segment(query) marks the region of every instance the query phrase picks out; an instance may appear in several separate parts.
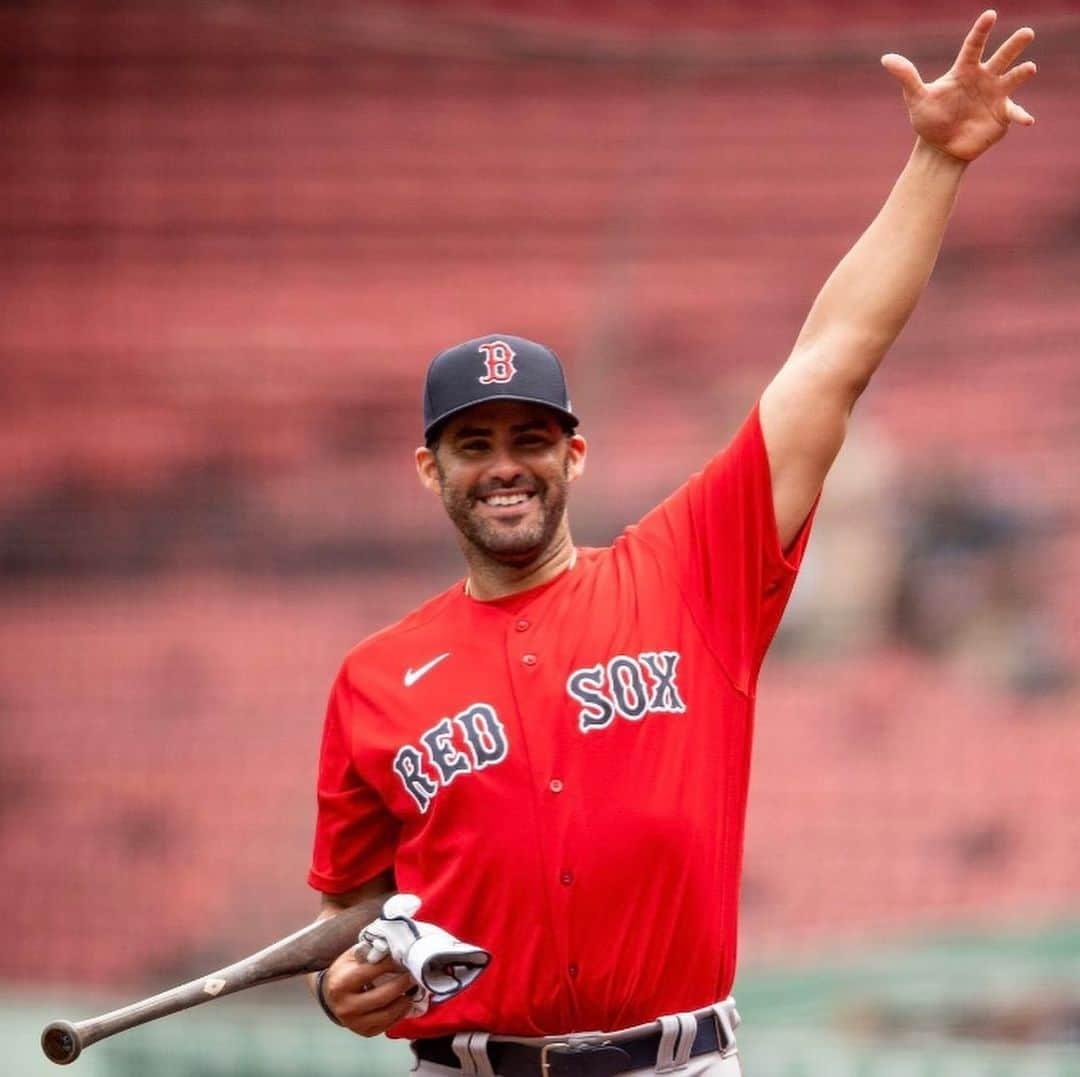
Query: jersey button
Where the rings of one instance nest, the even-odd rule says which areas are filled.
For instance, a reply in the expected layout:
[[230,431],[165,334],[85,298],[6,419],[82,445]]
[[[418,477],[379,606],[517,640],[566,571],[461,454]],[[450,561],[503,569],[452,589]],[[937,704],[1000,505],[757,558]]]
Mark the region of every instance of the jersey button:
[[570,886],[573,882],[573,873],[568,870],[564,870],[560,876],[560,883],[565,886]]
[[530,622],[526,619],[520,619],[515,624],[516,631],[520,632],[524,632],[528,630],[530,626]]
[[568,973],[571,978],[576,978],[578,974],[578,967],[576,963],[571,963],[568,967]]
[[550,781],[549,786],[550,791],[557,794],[563,790],[563,782],[556,778]]
[[528,666],[535,666],[537,663],[537,658],[535,654],[527,653],[522,658],[522,662]]

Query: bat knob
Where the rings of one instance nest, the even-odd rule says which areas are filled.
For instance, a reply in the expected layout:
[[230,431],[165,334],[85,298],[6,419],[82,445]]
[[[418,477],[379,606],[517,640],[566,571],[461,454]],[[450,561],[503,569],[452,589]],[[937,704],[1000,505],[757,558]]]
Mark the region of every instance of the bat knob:
[[42,1032],[41,1043],[44,1053],[52,1062],[63,1065],[73,1062],[81,1054],[81,1044],[75,1027],[69,1022],[60,1020],[50,1023]]

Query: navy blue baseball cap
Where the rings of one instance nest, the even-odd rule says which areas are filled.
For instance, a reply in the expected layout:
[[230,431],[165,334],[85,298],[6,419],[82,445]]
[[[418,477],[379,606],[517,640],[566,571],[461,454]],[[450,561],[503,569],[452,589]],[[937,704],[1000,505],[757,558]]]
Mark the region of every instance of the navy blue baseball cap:
[[556,354],[547,346],[516,336],[496,333],[472,339],[444,350],[433,359],[427,371],[424,392],[424,436],[427,441],[452,416],[474,405],[495,399],[513,400],[541,404],[557,412],[564,425],[573,430],[580,420],[572,412],[564,371]]

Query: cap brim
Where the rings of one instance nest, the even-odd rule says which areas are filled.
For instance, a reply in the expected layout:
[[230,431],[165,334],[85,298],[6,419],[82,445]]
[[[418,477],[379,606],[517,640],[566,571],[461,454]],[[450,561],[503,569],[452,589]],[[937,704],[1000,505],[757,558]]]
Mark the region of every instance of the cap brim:
[[480,400],[470,402],[449,410],[432,421],[424,430],[424,439],[428,440],[453,417],[473,408],[496,401],[512,401],[539,405],[559,415],[570,422],[571,427],[576,427],[580,421],[577,416],[570,411],[543,399],[528,396],[513,394],[500,394]]

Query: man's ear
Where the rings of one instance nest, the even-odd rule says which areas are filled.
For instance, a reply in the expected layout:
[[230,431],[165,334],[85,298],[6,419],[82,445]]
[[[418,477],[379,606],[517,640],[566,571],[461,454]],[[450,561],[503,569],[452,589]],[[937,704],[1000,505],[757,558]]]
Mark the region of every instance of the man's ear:
[[581,435],[573,434],[568,439],[569,450],[567,460],[567,476],[570,481],[576,480],[584,471],[587,452],[587,442]]
[[415,452],[415,459],[418,478],[424,487],[437,496],[441,496],[441,482],[434,451],[426,446],[419,446]]

